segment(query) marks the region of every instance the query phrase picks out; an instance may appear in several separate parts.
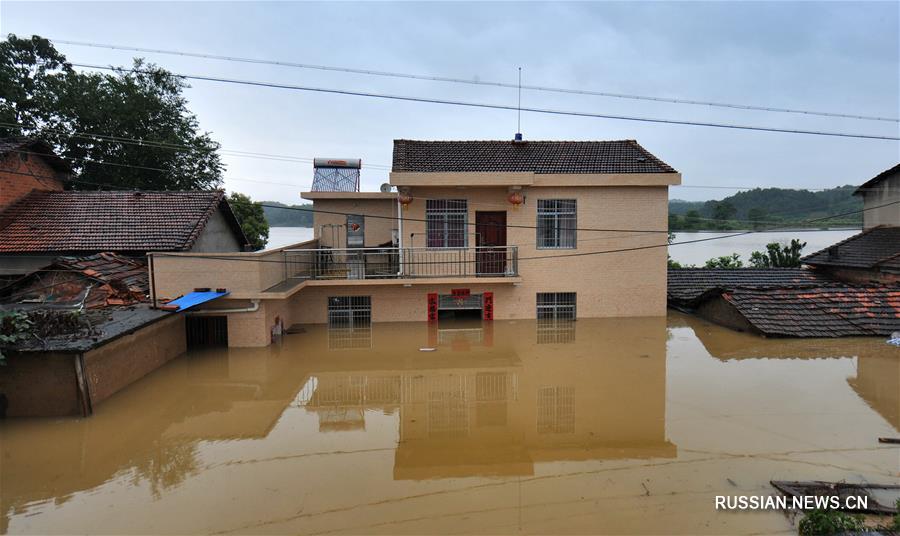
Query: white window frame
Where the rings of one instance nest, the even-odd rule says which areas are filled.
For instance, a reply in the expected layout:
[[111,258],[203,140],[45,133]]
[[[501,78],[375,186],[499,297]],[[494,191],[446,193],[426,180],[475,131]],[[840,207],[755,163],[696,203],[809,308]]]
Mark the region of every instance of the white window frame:
[[[536,249],[577,249],[577,199],[538,199],[536,213]],[[545,236],[549,234],[553,236]]]
[[[427,199],[426,204],[426,222],[425,237],[426,247],[437,249],[466,249],[468,245],[468,204],[467,199]],[[451,226],[460,224],[461,230],[456,232],[462,234],[462,243],[451,242]],[[432,237],[439,237],[440,244],[435,246]],[[438,225],[438,230],[432,227]]]

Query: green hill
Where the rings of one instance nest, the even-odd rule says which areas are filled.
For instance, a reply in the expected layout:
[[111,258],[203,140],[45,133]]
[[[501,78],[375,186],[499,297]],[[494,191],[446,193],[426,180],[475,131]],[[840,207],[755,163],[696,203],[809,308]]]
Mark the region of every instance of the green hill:
[[308,210],[312,208],[312,204],[292,205],[287,205],[282,203],[270,201],[262,201],[265,216],[268,222],[271,227],[313,227],[313,213]]
[[[798,224],[832,215],[862,210],[863,204],[861,198],[852,195],[857,187],[848,185],[827,190],[817,191],[770,188],[742,191],[721,200],[699,201],[669,200],[669,230],[742,229],[765,227],[774,224],[783,225]],[[858,213],[830,219],[813,225],[817,227],[859,226],[862,222],[862,213]]]

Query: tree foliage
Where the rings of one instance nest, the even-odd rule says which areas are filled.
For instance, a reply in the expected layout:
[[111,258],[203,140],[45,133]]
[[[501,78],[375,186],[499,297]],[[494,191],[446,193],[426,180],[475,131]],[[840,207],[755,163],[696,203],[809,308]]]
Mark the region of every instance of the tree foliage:
[[744,263],[740,259],[740,254],[734,253],[729,256],[723,256],[712,258],[706,261],[705,268],[733,269],[742,268]]
[[33,323],[24,312],[13,310],[11,311],[0,311],[0,365],[5,365],[5,357],[2,351],[3,347],[8,347],[28,338]]
[[792,239],[790,244],[781,244],[775,241],[766,245],[766,252],[756,251],[752,252],[750,258],[750,264],[756,268],[797,267],[801,266],[801,251],[806,246],[806,242],[802,242],[797,239]]
[[228,202],[251,246],[257,250],[264,248],[269,236],[269,224],[265,216],[262,205],[257,202],[253,202],[249,196],[236,192],[232,192],[228,198]]
[[72,163],[76,177],[75,187],[79,189],[103,189],[105,185],[152,190],[207,190],[219,186],[224,167],[217,152],[219,145],[206,133],[200,131],[197,118],[188,109],[182,90],[188,87],[183,80],[163,69],[135,58],[132,69],[119,69],[112,74],[75,71],[49,40],[36,36],[22,39],[11,33],[6,41],[0,42],[0,136],[26,136],[40,138],[52,143],[60,155]]

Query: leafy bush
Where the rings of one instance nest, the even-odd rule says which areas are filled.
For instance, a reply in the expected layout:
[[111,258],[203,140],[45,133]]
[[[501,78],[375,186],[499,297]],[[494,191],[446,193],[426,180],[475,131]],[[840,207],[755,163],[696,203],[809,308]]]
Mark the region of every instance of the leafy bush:
[[735,269],[743,267],[743,263],[740,259],[740,254],[734,253],[729,256],[721,256],[707,260],[705,264],[705,268]]
[[29,319],[26,313],[18,311],[0,311],[0,364],[5,364],[5,357],[2,351],[3,347],[12,345],[27,338],[29,334],[29,330],[33,324]]
[[806,242],[801,242],[797,239],[792,239],[789,245],[783,245],[777,242],[768,243],[766,247],[766,252],[754,251],[750,257],[750,263],[753,267],[758,268],[791,267],[799,267],[801,264],[801,251],[806,246]]
[[858,532],[864,530],[865,526],[861,516],[848,514],[835,510],[814,510],[805,514],[804,518],[799,522],[799,534],[802,536],[808,536],[829,535]]

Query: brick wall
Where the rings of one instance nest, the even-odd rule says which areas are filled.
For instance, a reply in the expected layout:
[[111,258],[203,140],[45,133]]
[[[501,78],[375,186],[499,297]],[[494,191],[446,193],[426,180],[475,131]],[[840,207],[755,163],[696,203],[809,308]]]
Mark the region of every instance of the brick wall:
[[64,175],[59,173],[49,166],[43,158],[37,155],[11,152],[0,160],[0,212],[4,209],[33,190],[39,190],[62,191],[64,187],[63,181]]

